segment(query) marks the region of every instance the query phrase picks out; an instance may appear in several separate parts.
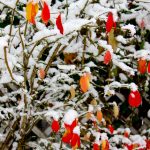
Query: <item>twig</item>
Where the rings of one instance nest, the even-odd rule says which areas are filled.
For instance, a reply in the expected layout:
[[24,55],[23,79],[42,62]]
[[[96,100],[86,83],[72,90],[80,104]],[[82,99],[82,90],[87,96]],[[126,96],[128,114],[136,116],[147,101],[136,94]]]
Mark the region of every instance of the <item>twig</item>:
[[61,43],[59,43],[55,49],[54,52],[50,58],[46,67],[45,68],[45,73],[46,75],[48,71],[57,53],[58,52],[61,45]]
[[14,10],[17,14],[23,18],[26,18],[15,9],[0,1],[0,3],[7,7],[8,8]]
[[12,14],[11,22],[9,35],[11,36],[12,32],[12,28],[14,20],[15,11],[17,4],[19,1],[20,0],[17,0],[14,8]]
[[85,55],[86,45],[86,37],[84,37],[83,42],[84,47],[83,45],[82,59],[82,67],[83,67],[85,59]]
[[7,135],[4,142],[3,143],[0,148],[1,150],[5,150],[6,147],[9,148],[7,147],[10,140],[10,137],[11,139],[15,131],[18,124],[19,118],[17,118],[14,122]]
[[7,54],[7,47],[4,47],[4,57],[6,66],[12,80],[15,80],[12,73],[8,63],[7,57],[8,59]]

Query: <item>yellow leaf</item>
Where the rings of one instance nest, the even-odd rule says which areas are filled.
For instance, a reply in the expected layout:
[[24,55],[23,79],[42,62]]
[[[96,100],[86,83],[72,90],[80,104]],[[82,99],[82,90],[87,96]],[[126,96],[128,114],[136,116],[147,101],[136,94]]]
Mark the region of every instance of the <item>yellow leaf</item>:
[[105,150],[106,146],[106,140],[102,140],[101,145],[101,149],[104,150]]
[[114,117],[117,118],[119,114],[119,108],[117,104],[116,103],[115,101],[113,104],[113,109]]
[[76,93],[74,88],[73,87],[72,85],[70,89],[70,95],[71,93],[70,98],[71,99],[73,99],[74,98]]
[[114,35],[114,28],[112,28],[108,35],[108,45],[109,43],[112,47],[114,51],[115,52],[117,48],[117,46],[118,44],[116,39]]
[[74,59],[77,57],[77,53],[64,53],[64,60],[66,64],[72,64]]
[[87,112],[86,117],[88,120],[92,118],[92,113],[91,112]]
[[39,8],[38,3],[33,3],[31,0],[28,4],[27,2],[26,11],[26,18],[30,23],[35,24],[35,17],[38,12]]
[[97,106],[97,102],[94,98],[90,103],[91,105],[96,106]]

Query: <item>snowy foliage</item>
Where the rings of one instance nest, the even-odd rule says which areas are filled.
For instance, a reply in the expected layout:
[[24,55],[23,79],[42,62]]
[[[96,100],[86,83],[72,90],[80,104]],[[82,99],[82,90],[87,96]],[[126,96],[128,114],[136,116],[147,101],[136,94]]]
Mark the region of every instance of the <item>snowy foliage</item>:
[[[0,149],[29,149],[29,148],[42,150],[53,149],[72,149],[70,147],[86,149],[93,149],[93,143],[103,146],[102,150],[113,149],[111,150],[123,149],[143,149],[150,148],[150,132],[147,128],[143,133],[141,130],[137,132],[131,129],[133,117],[147,104],[149,106],[150,100],[150,91],[149,87],[150,79],[150,16],[150,2],[145,0],[137,0],[133,1],[127,0],[65,0],[61,1],[57,0],[28,0],[0,0],[0,26],[0,45],[1,49],[0,54],[0,143]],[[48,124],[49,128],[45,128],[44,133],[34,138],[34,129],[41,120]],[[30,2],[39,9],[31,23],[28,19],[28,12],[26,8]],[[139,92],[132,97],[142,99],[139,107],[128,105],[128,96],[134,92]],[[120,114],[124,111],[119,108],[123,102],[133,112],[126,121]],[[45,1],[48,6],[50,10],[50,19],[45,24],[41,15]],[[71,138],[68,145],[63,142],[62,136],[69,131],[78,138]],[[60,130],[55,133],[50,127],[54,119],[58,130],[60,124]],[[146,109],[145,107],[146,115],[150,119],[150,108]],[[120,119],[122,123],[118,127],[114,122]],[[74,147],[74,141],[78,147]],[[115,98],[120,99],[119,103]]]

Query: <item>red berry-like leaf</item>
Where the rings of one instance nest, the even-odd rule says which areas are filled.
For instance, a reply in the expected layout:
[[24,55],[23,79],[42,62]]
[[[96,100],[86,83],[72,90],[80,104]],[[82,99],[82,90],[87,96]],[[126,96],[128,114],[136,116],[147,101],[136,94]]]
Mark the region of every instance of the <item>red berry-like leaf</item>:
[[60,13],[56,20],[56,25],[61,34],[63,34],[64,33],[64,29],[62,24],[61,15]]
[[108,14],[108,18],[106,24],[106,32],[109,33],[113,27],[116,28],[116,23],[114,21],[112,12],[109,12]]
[[93,150],[100,150],[100,146],[96,143],[94,143],[93,146]]
[[130,106],[133,107],[139,107],[140,104],[141,106],[142,100],[141,96],[139,92],[140,91],[131,91],[129,95],[128,101]]
[[44,3],[41,15],[42,21],[46,24],[47,24],[50,18],[50,10],[47,3],[44,1]]
[[107,51],[106,52],[104,56],[104,64],[108,65],[110,63],[112,56],[111,58],[111,54],[109,50]]
[[55,120],[53,120],[52,125],[51,124],[52,129],[54,132],[58,132],[60,128],[59,122]]

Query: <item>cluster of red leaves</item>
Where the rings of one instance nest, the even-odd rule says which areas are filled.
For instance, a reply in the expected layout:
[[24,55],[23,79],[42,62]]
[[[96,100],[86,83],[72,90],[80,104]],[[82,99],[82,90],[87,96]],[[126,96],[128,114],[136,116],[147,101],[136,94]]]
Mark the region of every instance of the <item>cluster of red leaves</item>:
[[139,74],[144,74],[147,73],[145,72],[150,73],[150,62],[149,60],[148,64],[146,60],[141,58],[141,59],[138,60],[138,71],[141,73]]
[[62,141],[65,143],[70,144],[73,149],[75,149],[79,147],[80,147],[80,136],[77,134],[73,132],[74,128],[78,125],[78,121],[76,118],[72,123],[71,125],[64,123],[65,128],[65,132],[62,138]]
[[[26,18],[28,21],[29,22],[33,24],[35,24],[35,18],[38,12],[39,8],[38,3],[33,3],[35,2],[31,1],[27,3],[26,10]],[[43,22],[43,23],[47,24],[50,19],[50,9],[47,3],[44,1],[41,14],[41,18]],[[61,34],[65,33],[64,32],[64,30],[61,19],[61,15],[60,13],[56,19],[56,25]]]
[[[62,141],[65,143],[70,144],[70,145],[74,150],[78,148],[79,146],[80,148],[80,136],[76,133],[73,132],[74,128],[78,125],[78,121],[76,118],[72,123],[71,125],[64,123],[65,128],[65,132],[63,136],[62,137]],[[53,120],[51,126],[53,132],[57,133],[60,129],[59,121],[54,119]]]

